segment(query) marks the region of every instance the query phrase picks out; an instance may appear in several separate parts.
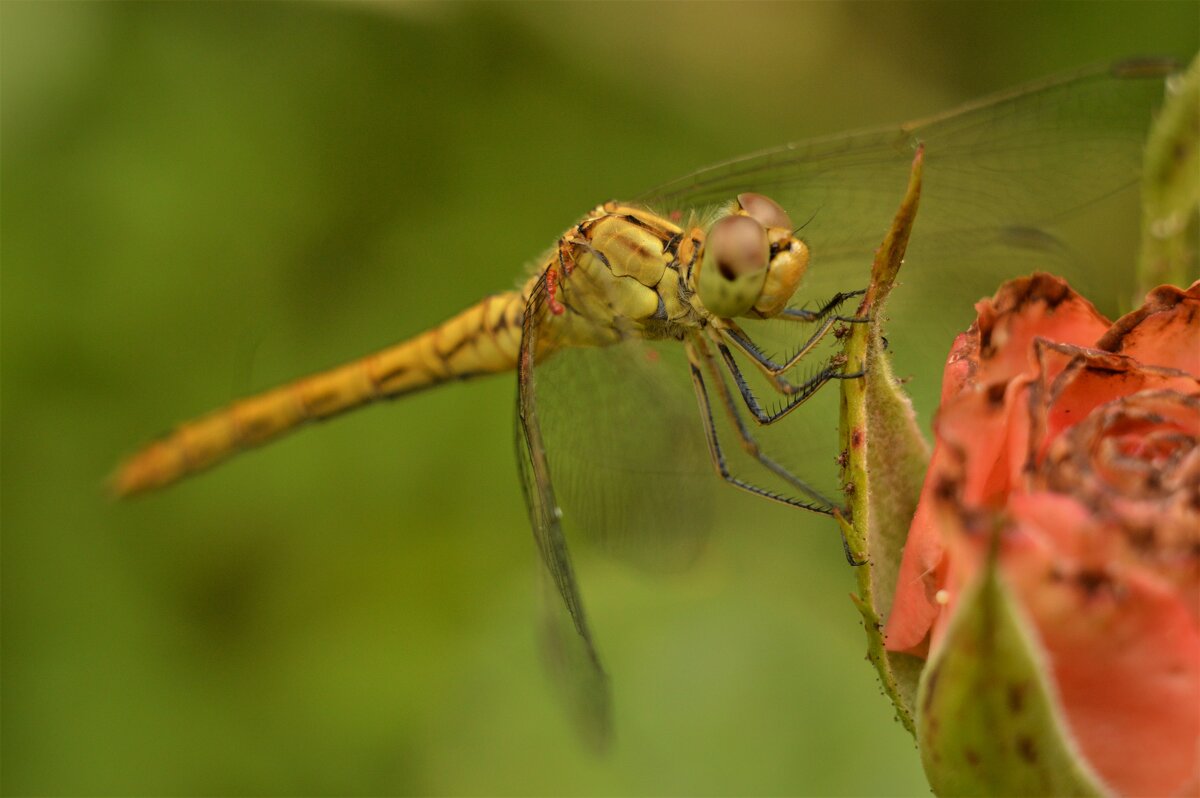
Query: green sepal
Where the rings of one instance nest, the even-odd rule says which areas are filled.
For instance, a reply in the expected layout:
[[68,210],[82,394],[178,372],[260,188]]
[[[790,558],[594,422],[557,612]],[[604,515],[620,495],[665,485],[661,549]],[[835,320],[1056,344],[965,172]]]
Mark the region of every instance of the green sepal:
[[923,765],[933,791],[940,795],[1103,796],[1106,790],[1075,749],[1059,720],[1060,712],[1043,675],[1048,672],[1040,647],[1000,577],[994,555],[989,556],[975,581],[964,590],[943,638],[937,646],[919,680],[918,743]]
[[845,343],[846,372],[865,370],[863,379],[842,381],[840,429],[843,468],[842,479],[847,493],[846,513],[837,517],[850,556],[856,561],[857,593],[851,597],[862,616],[868,644],[868,657],[877,670],[885,692],[895,705],[899,721],[915,735],[914,710],[917,681],[923,662],[914,657],[885,650],[882,630],[895,590],[901,557],[930,457],[929,447],[918,426],[911,403],[893,373],[882,335],[884,305],[899,271],[918,208],[923,168],[923,149],[919,148],[913,162],[908,187],[892,224],[873,262],[871,282],[856,315],[870,317],[871,323],[852,325]]
[[1168,80],[1168,97],[1149,133],[1144,165],[1142,229],[1135,306],[1140,305],[1145,294],[1163,283],[1186,287],[1200,276],[1200,256],[1197,243],[1200,239],[1200,55],[1185,72]]

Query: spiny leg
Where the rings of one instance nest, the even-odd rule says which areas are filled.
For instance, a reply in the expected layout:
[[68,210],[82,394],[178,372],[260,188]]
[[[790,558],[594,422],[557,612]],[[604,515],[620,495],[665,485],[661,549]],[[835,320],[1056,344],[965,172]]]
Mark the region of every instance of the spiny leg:
[[[689,352],[689,362],[700,361],[712,379],[714,387],[725,410],[736,431],[740,445],[744,451],[773,473],[799,491],[830,508],[834,507],[834,502],[780,464],[765,454],[746,426],[743,420],[719,366],[709,350],[706,342],[698,337],[688,344]],[[716,434],[714,427],[714,439]]]
[[731,322],[720,328],[721,336],[748,357],[767,378],[775,389],[784,395],[794,395],[800,388],[782,375],[810,352],[825,336],[837,320],[831,317],[823,322],[821,326],[799,350],[790,357],[787,363],[779,364],[759,348],[739,326]]
[[821,326],[782,364],[776,362],[764,353],[733,320],[725,320],[720,329],[727,339],[754,362],[780,392],[789,395],[798,392],[800,388],[784,378],[783,374],[811,352],[829,332],[836,322],[853,323],[866,323],[870,317],[828,315],[849,299],[866,293],[865,289],[848,292],[840,292],[815,311],[796,308],[787,308],[774,319],[809,323],[821,321]]
[[[696,361],[701,358],[689,343],[687,347],[691,375],[713,464],[719,476],[728,483],[745,491],[790,506],[832,516],[834,509],[831,502],[821,497],[825,504],[817,505],[788,497],[764,489],[739,479],[730,472],[722,452],[706,387],[700,368]],[[768,468],[794,484],[800,480],[761,453],[741,422],[740,417],[716,366],[711,361],[711,356],[706,354],[710,361],[709,366],[725,399],[727,409],[733,418],[745,446],[752,447],[754,456]],[[867,561],[855,559],[844,533],[840,535],[844,555],[853,568],[862,565]],[[821,495],[809,489],[814,495]]]
[[[754,485],[741,479],[730,472],[717,435],[712,408],[700,365],[696,361],[700,358],[691,346],[688,346],[689,364],[693,385],[699,405],[706,438],[713,464],[719,476],[728,483],[752,494],[791,506],[826,515],[833,515],[832,503],[819,504],[792,498]],[[767,462],[774,463],[767,458],[763,464],[775,471]],[[781,466],[774,464],[776,468],[783,470]],[[751,442],[757,450],[757,445]]]
[[862,323],[869,321],[868,317],[855,317],[825,316],[818,327],[805,343],[800,346],[784,363],[778,363],[764,353],[739,326],[730,321],[724,323],[719,327],[721,335],[753,361],[781,393],[790,394],[799,392],[799,387],[783,378],[783,374],[792,368],[812,351],[825,337],[837,322]]
[[823,368],[811,377],[796,385],[787,384],[793,389],[786,392],[789,398],[777,409],[769,412],[763,409],[754,395],[731,352],[723,343],[718,343],[718,349],[727,368],[733,377],[744,402],[758,424],[763,425],[772,424],[787,415],[810,398],[824,385],[832,379],[856,379],[865,375],[864,371],[846,373],[840,370],[841,363],[836,358],[833,364]]
[[[801,308],[786,308],[774,318],[797,321],[810,322],[820,320],[839,307],[846,301],[854,297],[863,295],[867,292],[864,288],[849,292],[840,292],[836,294],[820,308],[814,311]],[[865,318],[855,317],[845,317],[837,316],[838,320],[849,322],[867,321]]]

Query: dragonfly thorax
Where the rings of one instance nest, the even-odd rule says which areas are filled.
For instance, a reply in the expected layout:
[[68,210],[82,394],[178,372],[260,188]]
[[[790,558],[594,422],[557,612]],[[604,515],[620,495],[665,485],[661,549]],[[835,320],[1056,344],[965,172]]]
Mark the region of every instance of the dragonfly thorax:
[[641,208],[610,202],[597,207],[562,237],[525,290],[531,292],[542,291],[551,335],[543,334],[544,346],[556,347],[611,344],[631,336],[652,339],[680,338],[716,319],[738,317],[771,318],[784,310],[804,275],[808,261],[808,247],[793,234],[790,220],[782,208],[762,195],[743,194],[709,225],[695,220],[681,227],[672,219]]

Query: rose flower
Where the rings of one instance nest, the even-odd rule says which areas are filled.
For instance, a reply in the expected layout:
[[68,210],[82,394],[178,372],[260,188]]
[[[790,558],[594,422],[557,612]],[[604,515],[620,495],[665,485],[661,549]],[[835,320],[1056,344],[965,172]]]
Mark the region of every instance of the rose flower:
[[1112,323],[1060,279],[1042,274],[1010,282],[977,306],[977,322],[956,339],[945,368],[934,452],[905,546],[894,601],[885,628],[887,649],[923,657],[937,654],[961,595],[991,559],[1036,643],[1057,716],[1088,771],[1115,793],[1138,795],[1195,794],[1200,785],[1200,282],[1186,291],[1166,285],[1150,293],[1144,306]]

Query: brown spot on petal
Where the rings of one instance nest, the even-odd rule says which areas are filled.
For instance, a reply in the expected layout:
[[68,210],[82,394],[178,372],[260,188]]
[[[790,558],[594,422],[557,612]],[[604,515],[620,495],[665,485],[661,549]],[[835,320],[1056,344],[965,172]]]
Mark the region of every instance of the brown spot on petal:
[[856,449],[860,448],[863,442],[864,434],[861,427],[857,427],[852,431],[851,438],[851,446]]
[[1006,382],[1025,370],[1027,346],[1039,337],[1079,345],[1090,345],[1110,327],[1110,322],[1088,301],[1073,291],[1065,281],[1048,274],[1035,274],[1005,283],[992,298],[980,301],[976,306],[978,314],[976,325],[981,369],[979,378],[987,381]]
[[[1188,298],[1188,293],[1174,286],[1163,285],[1148,293],[1143,306],[1119,318],[1110,329],[1097,343],[1097,348],[1119,353],[1126,337],[1150,316],[1171,310]],[[1186,317],[1187,322],[1194,318],[1194,312],[1189,312]]]
[[1031,283],[1030,290],[1025,302],[1034,301],[1040,301],[1044,303],[1052,310],[1056,308],[1075,294],[1068,284],[1060,278],[1044,273],[1036,273],[1030,277]]
[[937,481],[934,488],[934,493],[937,498],[944,501],[952,501],[957,498],[958,488],[958,482],[950,477],[942,476]]
[[972,768],[978,768],[981,762],[981,757],[975,750],[968,748],[964,750],[964,755],[967,762]]
[[1103,590],[1113,586],[1113,578],[1109,573],[1099,570],[1082,570],[1075,575],[1075,581],[1079,588],[1091,599]]
[[1028,305],[1039,302],[1044,303],[1050,309],[1056,308],[1074,294],[1069,285],[1062,279],[1046,273],[1036,273],[1028,276],[1012,280],[1002,286],[995,296],[992,302],[996,316],[1019,312]]
[[1126,534],[1126,538],[1134,550],[1146,554],[1152,552],[1156,546],[1156,536],[1153,527],[1141,527],[1128,530]]
[[1185,290],[1169,285],[1160,286],[1149,293],[1143,306],[1118,319],[1096,344],[1097,348],[1112,352],[1119,352],[1136,358],[1143,363],[1180,369],[1195,375],[1200,368],[1200,282]]

